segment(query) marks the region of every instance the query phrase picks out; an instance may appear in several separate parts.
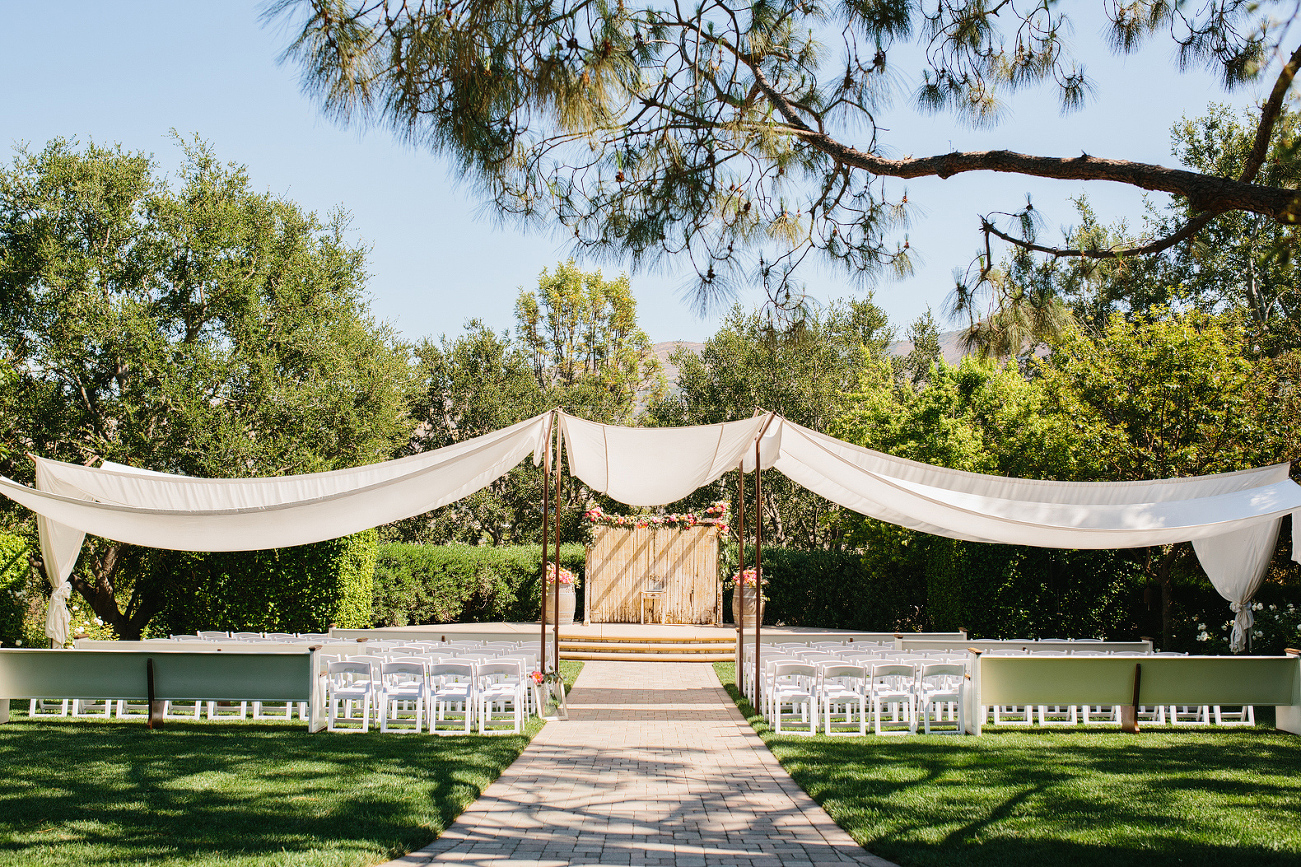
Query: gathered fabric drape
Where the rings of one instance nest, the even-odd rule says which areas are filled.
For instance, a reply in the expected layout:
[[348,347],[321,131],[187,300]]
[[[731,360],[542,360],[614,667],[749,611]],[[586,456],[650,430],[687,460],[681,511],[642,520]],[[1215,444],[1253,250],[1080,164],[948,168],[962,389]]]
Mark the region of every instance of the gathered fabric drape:
[[[796,483],[848,509],[904,527],[961,540],[1078,549],[1141,547],[1191,541],[1214,587],[1234,606],[1234,650],[1241,649],[1252,626],[1251,601],[1270,561],[1283,515],[1301,513],[1301,487],[1289,480],[1287,464],[1198,477],[1117,483],[1026,480],[958,471],[905,460],[841,441],[771,414],[720,424],[673,428],[628,428],[585,421],[558,411],[559,429],[571,472],[592,489],[629,505],[654,506],[679,500],[738,466],[748,473],[758,465],[778,470]],[[537,463],[550,439],[551,412],[494,433],[411,458],[328,473],[261,479],[194,479],[109,464],[96,469],[37,458],[37,490],[0,478],[0,491],[40,515],[41,549],[57,599],[67,600],[66,582],[86,533],[135,544],[183,550],[228,551],[290,546],[333,538],[438,508],[487,486],[532,453]],[[46,631],[58,644],[67,636],[67,617],[52,604]]]
[[55,590],[47,616],[47,635],[60,646],[67,638],[66,585],[87,532],[120,542],[173,550],[232,551],[294,546],[336,538],[431,510],[463,498],[497,480],[531,453],[540,461],[553,417],[549,412],[505,429],[430,452],[393,461],[330,472],[270,478],[204,479],[145,471],[114,464],[94,468],[36,458],[38,490],[0,477],[0,492],[38,513],[41,546],[47,574]]

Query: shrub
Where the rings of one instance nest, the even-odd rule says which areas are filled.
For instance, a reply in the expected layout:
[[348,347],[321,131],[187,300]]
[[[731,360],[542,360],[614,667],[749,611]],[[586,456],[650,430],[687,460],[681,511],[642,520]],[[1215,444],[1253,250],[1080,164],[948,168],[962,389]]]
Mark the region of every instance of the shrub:
[[29,590],[31,575],[29,556],[30,550],[28,542],[22,537],[0,533],[0,643],[6,646],[13,646],[22,641],[26,645],[24,626],[30,605]]
[[[472,622],[527,622],[538,618],[540,610],[539,591],[542,576],[541,545],[506,546],[432,545],[393,543],[381,545],[376,563],[373,626],[398,626],[429,623]],[[560,564],[582,577],[586,552],[580,544],[566,544],[561,547]],[[577,616],[581,617],[582,593],[579,589]]]
[[172,633],[192,633],[200,629],[296,632],[325,630],[332,624],[349,629],[370,625],[378,533],[368,530],[350,536],[309,545],[260,551],[199,553],[162,552],[157,568],[168,570],[169,588],[162,619]]

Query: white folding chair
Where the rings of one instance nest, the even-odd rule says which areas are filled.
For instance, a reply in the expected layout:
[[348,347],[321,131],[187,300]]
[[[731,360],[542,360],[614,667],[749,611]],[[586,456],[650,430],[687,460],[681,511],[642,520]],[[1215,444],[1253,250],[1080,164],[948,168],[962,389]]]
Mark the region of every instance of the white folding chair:
[[[819,688],[820,701],[823,717],[823,731],[827,736],[867,735],[867,673],[863,666],[847,664],[831,664],[820,667]],[[845,720],[843,730],[833,716],[843,708]],[[853,730],[856,707],[857,731]]]
[[[474,716],[475,686],[478,663],[467,661],[441,661],[429,667],[431,710],[429,714],[429,733],[439,735],[470,734]],[[444,728],[442,723],[459,723],[459,728]]]
[[[478,734],[516,734],[522,732],[526,700],[523,666],[518,660],[500,659],[482,664],[478,668],[477,696],[478,710]],[[493,710],[499,710],[504,716],[507,704],[511,710],[512,727],[508,729],[493,726]]]
[[[31,699],[29,703],[29,717],[65,717],[69,715],[70,699]],[[50,710],[51,705],[57,705],[58,711]]]
[[109,699],[73,699],[71,709],[71,717],[96,717],[111,718],[113,710],[114,702]]
[[248,701],[219,701],[211,700],[207,703],[207,716],[209,720],[220,718],[233,718],[242,720],[246,717],[248,706]]
[[926,663],[920,667],[917,682],[918,699],[925,733],[932,734],[932,717],[939,723],[942,719],[942,711],[947,707],[950,722],[954,722],[955,728],[936,733],[963,735],[966,727],[965,720],[966,668],[962,663]]
[[1255,726],[1254,706],[1246,705],[1241,707],[1236,711],[1224,711],[1220,705],[1215,705],[1213,709],[1214,723],[1218,726]]
[[263,638],[262,633],[254,632],[233,632],[230,636],[233,640],[243,641]]
[[807,723],[809,727],[807,732],[795,728],[792,733],[811,736],[816,734],[818,710],[816,699],[817,669],[814,665],[802,662],[777,663],[773,669],[769,705],[773,714],[772,720],[775,732],[779,734],[783,733],[784,707],[791,707],[792,722]]
[[[332,732],[368,732],[372,705],[376,693],[372,669],[368,661],[359,662],[346,660],[328,663],[328,730]],[[348,710],[354,702],[361,704],[360,727],[340,727],[339,720],[355,720]],[[343,713],[338,713],[342,707]]]
[[408,659],[382,663],[382,691],[380,697],[380,718],[381,732],[395,731],[403,733],[418,733],[422,731],[424,718],[429,702],[428,682],[425,662],[415,659]]
[[206,640],[226,640],[230,638],[229,633],[224,631],[200,631],[196,633],[198,638]]
[[[874,663],[871,670],[870,689],[875,735],[903,735],[915,732],[915,669],[912,663]],[[894,717],[885,724],[905,724],[907,728],[900,730],[883,730],[882,709],[889,709]]]

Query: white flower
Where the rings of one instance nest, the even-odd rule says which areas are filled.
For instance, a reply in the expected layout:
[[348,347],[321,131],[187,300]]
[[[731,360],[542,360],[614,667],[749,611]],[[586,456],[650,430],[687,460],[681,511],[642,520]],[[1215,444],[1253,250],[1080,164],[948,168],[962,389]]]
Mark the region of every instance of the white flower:
[[1272,604],[1268,606],[1269,610],[1269,611],[1274,612],[1278,610],[1276,605]]
[[1263,603],[1256,602],[1252,606],[1252,611],[1260,611],[1264,609]]
[[99,617],[95,617],[94,620],[95,625],[99,626],[103,626],[103,622]]
[[1202,632],[1197,635],[1196,640],[1204,642],[1210,640],[1210,634]]
[[16,646],[21,647],[23,643],[22,640],[16,640],[15,645]]
[[1255,638],[1264,638],[1264,633],[1260,630],[1253,630],[1253,634]]

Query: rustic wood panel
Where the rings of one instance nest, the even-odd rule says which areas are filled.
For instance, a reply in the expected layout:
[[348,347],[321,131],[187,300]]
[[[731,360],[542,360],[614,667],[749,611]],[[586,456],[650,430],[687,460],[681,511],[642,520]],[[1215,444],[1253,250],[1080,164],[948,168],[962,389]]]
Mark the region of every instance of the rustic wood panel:
[[648,578],[662,578],[667,586],[663,601],[666,623],[710,624],[716,620],[718,538],[713,526],[679,527],[601,527],[594,528],[592,541],[587,550],[585,610],[592,623],[640,623],[641,592]]

